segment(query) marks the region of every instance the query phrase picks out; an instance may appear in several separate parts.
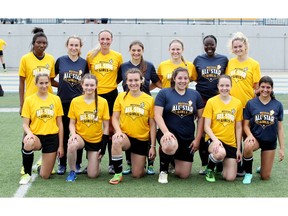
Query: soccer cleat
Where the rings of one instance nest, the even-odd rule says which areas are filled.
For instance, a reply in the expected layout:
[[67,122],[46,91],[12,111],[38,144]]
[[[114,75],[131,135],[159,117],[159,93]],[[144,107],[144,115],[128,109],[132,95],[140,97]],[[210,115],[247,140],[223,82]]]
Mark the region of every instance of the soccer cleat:
[[168,174],[166,172],[162,171],[161,171],[159,175],[158,182],[162,184],[164,184],[168,183]]
[[7,70],[5,69],[2,71],[7,72]]
[[113,165],[109,165],[108,169],[108,173],[112,175],[116,174],[115,173],[114,166]]
[[257,167],[256,172],[256,173],[260,173],[261,171],[261,167]]
[[61,165],[59,165],[57,172],[58,175],[64,175],[66,171],[66,167]]
[[149,165],[147,170],[147,174],[150,175],[154,175],[155,173],[153,165]]
[[120,183],[123,179],[122,173],[118,174],[114,174],[113,178],[109,180],[109,183],[115,185]]
[[22,166],[20,172],[21,175],[25,175],[24,166]]
[[206,173],[206,166],[202,166],[200,170],[199,171],[199,175],[205,175]]
[[75,181],[77,178],[76,172],[72,170],[71,170],[69,174],[66,178],[66,181],[69,182],[75,182]]
[[23,174],[25,175],[22,175],[20,180],[19,183],[21,185],[26,185],[31,181],[32,177],[28,174]]
[[244,183],[242,184],[250,184],[252,179],[253,175],[249,173],[246,173],[242,182]]
[[132,168],[131,165],[127,165],[126,169],[122,171],[123,176],[124,175],[127,175],[131,173]]
[[210,169],[206,169],[206,180],[209,182],[215,182],[216,181],[215,178],[214,171],[213,171]]
[[81,166],[80,164],[76,164],[76,172],[75,170],[76,174],[81,174],[82,173]]

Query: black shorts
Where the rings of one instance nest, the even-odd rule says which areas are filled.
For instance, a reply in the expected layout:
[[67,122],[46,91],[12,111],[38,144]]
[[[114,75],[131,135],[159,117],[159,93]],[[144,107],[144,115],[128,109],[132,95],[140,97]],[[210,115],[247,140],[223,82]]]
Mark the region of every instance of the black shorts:
[[261,151],[274,150],[277,148],[277,139],[275,142],[271,142],[263,141],[257,139],[257,140],[259,143],[259,145],[261,149]]
[[[229,145],[228,145],[220,140],[221,141],[224,148],[226,152],[226,157],[224,158],[231,158],[236,159],[237,157],[237,148],[233,147]],[[212,140],[210,139],[206,142],[208,146],[211,144]]]
[[85,150],[88,151],[99,151],[101,149],[102,145],[102,141],[98,143],[91,143],[84,140],[85,146]]
[[48,153],[57,152],[59,145],[59,135],[57,134],[51,134],[47,135],[35,135],[39,138],[41,145],[42,153]]
[[[173,133],[176,138],[178,142],[178,148],[175,153],[174,155],[174,159],[180,160],[182,161],[193,162],[194,160],[194,155],[193,151],[191,154],[191,150],[190,145],[191,144],[193,140],[185,140],[181,139]],[[163,135],[162,131],[159,129],[158,129],[156,137],[159,144],[160,144],[161,146],[160,141]]]
[[118,95],[118,90],[117,88],[108,93],[104,94],[100,94],[98,95],[106,99],[108,103],[109,111],[110,116],[112,116],[113,112],[113,109],[114,103]]
[[139,155],[148,156],[150,142],[149,140],[147,141],[142,141],[135,138],[134,138],[127,136],[128,137],[131,144],[130,150],[131,152]]
[[3,56],[3,50],[0,50],[0,56]]

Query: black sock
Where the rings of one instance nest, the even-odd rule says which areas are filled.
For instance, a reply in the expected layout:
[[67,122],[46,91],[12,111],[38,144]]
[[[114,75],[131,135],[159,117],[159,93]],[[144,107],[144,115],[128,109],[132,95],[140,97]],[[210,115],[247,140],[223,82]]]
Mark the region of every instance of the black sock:
[[80,164],[79,165],[82,163],[83,151],[83,147],[82,149],[78,149],[77,152],[77,157],[76,164]]
[[112,156],[112,161],[111,159],[112,163],[110,164],[114,166],[115,174],[123,173],[122,172],[123,168],[122,165],[123,159],[122,155],[118,155],[116,156]]
[[131,150],[129,149],[125,151],[125,153],[127,165],[130,165],[131,167]]
[[5,63],[2,64],[4,71],[6,68]]
[[168,155],[164,153],[161,149],[161,147],[159,151],[160,163],[160,171],[164,171],[168,173],[169,162],[170,163],[171,163],[173,159],[173,155]]
[[154,160],[152,160],[148,158],[148,166],[154,166]]
[[205,141],[205,138],[203,137],[200,139],[199,154],[201,160],[202,166],[206,166],[208,163],[208,158],[209,154],[208,150],[208,146]]
[[253,159],[253,155],[252,157],[248,158],[243,157],[243,168],[246,173],[248,173],[252,174]]
[[22,151],[22,155],[23,163],[25,174],[28,173],[31,177],[32,173],[32,167],[34,159],[34,152],[32,151],[26,151],[24,148]]
[[211,152],[209,155],[208,163],[207,168],[208,169],[209,169],[213,171],[214,171],[214,169],[216,165],[217,162],[214,158]]
[[109,162],[109,166],[112,165],[112,139],[109,139],[107,147],[108,148]]

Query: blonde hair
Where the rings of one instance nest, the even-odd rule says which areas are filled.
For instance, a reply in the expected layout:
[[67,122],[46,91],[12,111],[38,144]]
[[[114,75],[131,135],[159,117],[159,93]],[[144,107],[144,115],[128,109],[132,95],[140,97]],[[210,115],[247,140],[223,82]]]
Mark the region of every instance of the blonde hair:
[[[92,51],[91,57],[92,59],[100,52],[101,48],[100,44],[98,43],[97,45]],[[111,35],[111,39],[113,39],[113,34],[110,30],[104,29],[102,30],[98,33],[98,41],[100,37],[100,35],[101,33],[106,32],[110,34]]]
[[248,38],[241,32],[238,32],[234,33],[233,37],[229,40],[228,47],[230,51],[230,52],[234,54],[233,51],[233,45],[234,41],[238,40],[242,42],[243,42],[246,48],[245,51],[246,49],[246,54],[248,53],[249,45]]

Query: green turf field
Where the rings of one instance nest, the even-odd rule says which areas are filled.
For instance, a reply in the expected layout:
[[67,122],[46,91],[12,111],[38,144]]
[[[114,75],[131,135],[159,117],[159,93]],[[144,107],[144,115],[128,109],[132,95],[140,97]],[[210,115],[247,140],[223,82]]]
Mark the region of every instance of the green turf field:
[[[286,150],[286,157],[283,162],[278,163],[278,154],[277,152],[271,178],[268,182],[260,180],[259,175],[255,173],[251,185],[242,185],[242,178],[238,178],[233,182],[225,182],[218,177],[217,183],[208,183],[203,176],[197,175],[200,168],[200,161],[198,151],[195,155],[192,173],[189,179],[183,180],[176,178],[173,174],[169,174],[169,183],[163,185],[158,183],[159,157],[157,156],[155,163],[157,174],[153,176],[147,176],[141,179],[134,179],[130,176],[124,176],[123,182],[118,185],[109,185],[108,180],[112,177],[107,172],[107,153],[102,162],[102,172],[101,176],[95,179],[90,179],[85,175],[79,175],[75,183],[67,183],[65,180],[66,176],[53,175],[48,181],[37,177],[24,197],[61,198],[65,197],[98,198],[102,197],[111,198],[121,197],[130,198],[142,197],[143,198],[160,198],[167,197],[190,198],[198,198],[243,197],[266,197],[270,198],[281,197],[288,198],[288,180],[287,176],[288,158],[288,150]],[[22,164],[20,151],[22,134],[22,122],[18,112],[8,113],[0,112],[1,147],[0,156],[1,160],[0,167],[1,172],[0,179],[0,197],[5,198],[14,197],[16,192],[19,188],[20,170]],[[0,108],[7,107],[18,107],[18,95],[14,93],[0,97]],[[280,95],[276,97],[284,104],[284,109],[288,107],[287,95]],[[259,157],[260,151],[256,151],[255,155],[253,171],[260,164]],[[284,126],[286,135],[288,132],[288,125],[287,115],[285,115]],[[35,164],[40,155],[40,152],[35,152]],[[87,164],[84,153],[83,158],[83,167]],[[287,135],[285,140],[288,140]]]

